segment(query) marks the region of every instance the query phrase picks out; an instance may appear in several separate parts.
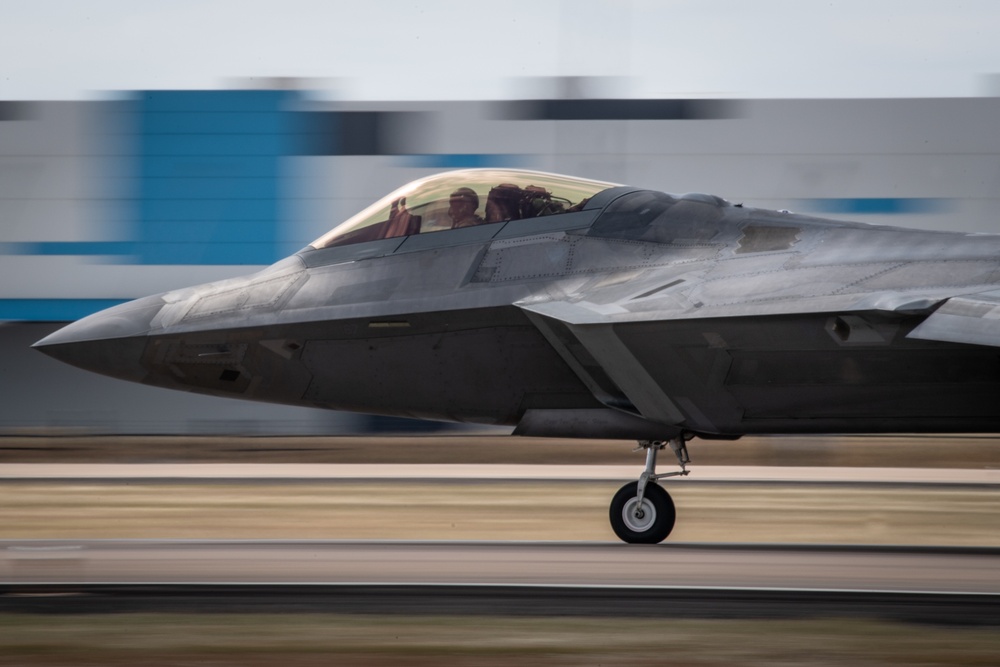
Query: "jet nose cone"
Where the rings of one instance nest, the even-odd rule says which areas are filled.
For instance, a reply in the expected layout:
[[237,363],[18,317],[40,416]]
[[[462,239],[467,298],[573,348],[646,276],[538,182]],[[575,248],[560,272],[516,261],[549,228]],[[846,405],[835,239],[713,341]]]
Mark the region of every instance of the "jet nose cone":
[[151,322],[165,303],[158,295],[122,304],[96,313],[63,327],[35,343],[33,347],[56,359],[87,370],[129,380],[139,380],[146,374],[140,363],[140,358],[146,344],[146,334],[152,329]]

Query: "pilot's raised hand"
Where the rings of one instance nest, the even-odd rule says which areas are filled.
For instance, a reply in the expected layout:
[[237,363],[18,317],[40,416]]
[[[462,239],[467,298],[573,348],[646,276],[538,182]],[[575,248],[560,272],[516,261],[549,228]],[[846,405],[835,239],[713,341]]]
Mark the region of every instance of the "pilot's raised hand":
[[393,200],[391,204],[390,215],[390,219],[395,218],[398,214],[400,205],[402,205],[405,212],[405,197],[400,197],[400,198]]

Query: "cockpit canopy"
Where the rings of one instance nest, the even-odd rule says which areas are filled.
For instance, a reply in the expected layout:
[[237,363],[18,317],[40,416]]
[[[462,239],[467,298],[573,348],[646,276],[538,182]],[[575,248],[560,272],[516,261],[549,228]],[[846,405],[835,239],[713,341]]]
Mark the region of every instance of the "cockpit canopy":
[[548,216],[581,210],[591,197],[615,184],[538,172],[498,169],[476,169],[448,172],[414,181],[398,189],[341,224],[311,244],[316,249],[341,246],[375,240],[448,230],[461,227]]

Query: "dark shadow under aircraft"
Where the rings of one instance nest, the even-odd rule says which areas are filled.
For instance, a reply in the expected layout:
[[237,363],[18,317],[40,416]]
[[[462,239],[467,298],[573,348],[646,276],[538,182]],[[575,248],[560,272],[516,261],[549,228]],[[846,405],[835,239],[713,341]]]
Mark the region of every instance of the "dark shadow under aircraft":
[[[671,194],[544,173],[489,169],[449,172],[410,183],[342,224],[295,255],[253,275],[142,298],[72,323],[35,344],[50,356],[89,370],[150,385],[248,399],[388,415],[513,426],[515,435],[636,439],[647,452],[645,473],[615,494],[610,513],[613,529],[626,542],[659,542],[669,534],[676,518],[673,503],[657,479],[686,473],[688,439],[738,437],[744,434],[1000,432],[1000,236],[934,232],[832,221],[736,205],[707,194]],[[682,470],[657,475],[656,456],[667,445],[675,452]]]

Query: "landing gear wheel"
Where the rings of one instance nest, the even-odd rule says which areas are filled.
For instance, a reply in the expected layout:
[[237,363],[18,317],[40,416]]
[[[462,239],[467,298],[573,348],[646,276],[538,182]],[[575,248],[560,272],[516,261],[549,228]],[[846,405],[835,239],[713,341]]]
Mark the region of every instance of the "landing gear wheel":
[[613,497],[610,508],[610,522],[615,533],[623,542],[641,544],[656,544],[665,539],[671,532],[675,524],[676,512],[671,496],[660,485],[653,483],[647,484],[641,506],[637,503],[638,483],[632,482],[622,487]]

